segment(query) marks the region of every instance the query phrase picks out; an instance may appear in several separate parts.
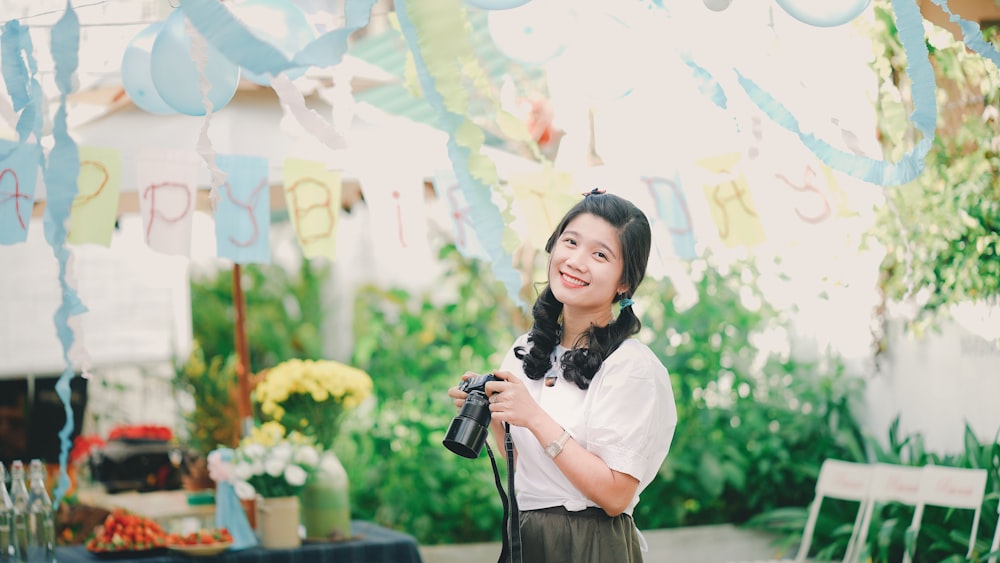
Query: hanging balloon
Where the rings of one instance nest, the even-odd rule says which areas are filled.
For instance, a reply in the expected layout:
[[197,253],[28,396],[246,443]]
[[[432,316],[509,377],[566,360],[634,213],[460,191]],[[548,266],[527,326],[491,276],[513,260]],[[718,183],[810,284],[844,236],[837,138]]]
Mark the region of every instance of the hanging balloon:
[[[187,32],[183,12],[178,8],[166,19],[153,44],[150,59],[152,81],[162,99],[179,112],[189,115],[206,115],[200,88],[201,77],[191,51],[191,40]],[[212,46],[207,46],[204,74],[210,86],[207,95],[213,111],[217,111],[227,104],[235,93],[239,79],[239,66],[233,63]]]
[[868,6],[871,0],[776,0],[777,4],[786,12],[797,20],[818,27],[832,27],[842,25],[851,21],[861,14]]
[[163,21],[150,24],[136,35],[127,45],[122,59],[120,73],[123,86],[127,94],[137,107],[151,113],[164,115],[178,113],[175,109],[162,99],[152,81],[150,66],[150,52],[154,41],[163,25]]
[[486,10],[504,10],[521,6],[528,3],[531,0],[465,0],[466,4],[478,8]]
[[540,65],[560,55],[570,42],[576,31],[576,13],[568,3],[556,0],[536,0],[533,4],[508,10],[490,12],[487,17],[489,33],[496,47],[507,56],[522,63],[532,65]]
[[[315,32],[304,11],[290,0],[239,0],[226,3],[234,16],[238,19],[258,38],[275,47],[290,59],[315,39]],[[269,73],[258,73],[243,67],[240,75],[259,85],[269,86],[271,77]],[[300,67],[283,71],[286,76],[293,80],[303,75],[308,67]]]
[[731,4],[732,0],[704,0],[704,4],[709,10],[716,11],[723,11],[727,9]]

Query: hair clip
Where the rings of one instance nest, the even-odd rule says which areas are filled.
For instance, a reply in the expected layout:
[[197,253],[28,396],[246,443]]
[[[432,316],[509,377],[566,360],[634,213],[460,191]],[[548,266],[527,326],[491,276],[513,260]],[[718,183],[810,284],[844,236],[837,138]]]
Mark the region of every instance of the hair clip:
[[605,194],[606,192],[605,190],[598,188],[594,187],[591,191],[582,193],[583,196],[598,195]]

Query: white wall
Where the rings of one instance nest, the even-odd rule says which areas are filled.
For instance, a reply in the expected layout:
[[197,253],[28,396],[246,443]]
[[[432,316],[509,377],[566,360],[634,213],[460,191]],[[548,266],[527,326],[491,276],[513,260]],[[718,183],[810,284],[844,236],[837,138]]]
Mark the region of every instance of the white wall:
[[867,380],[867,427],[885,442],[889,425],[898,413],[903,435],[913,432],[923,433],[928,451],[954,453],[963,451],[965,424],[969,424],[981,442],[994,443],[1000,431],[1000,336],[1000,308],[982,305],[977,307],[965,306],[959,309],[955,318],[944,322],[940,329],[921,336],[906,331],[901,320],[891,321],[886,354],[880,369]]

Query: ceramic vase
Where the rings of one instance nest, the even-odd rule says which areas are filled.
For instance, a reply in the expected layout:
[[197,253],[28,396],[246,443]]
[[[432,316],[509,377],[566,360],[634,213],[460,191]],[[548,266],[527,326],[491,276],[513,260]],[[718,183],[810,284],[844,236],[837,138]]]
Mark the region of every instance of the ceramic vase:
[[349,483],[347,473],[340,461],[332,451],[325,451],[319,469],[305,486],[300,496],[301,520],[305,530],[305,538],[312,540],[344,540],[350,537],[350,519],[351,521]]
[[299,535],[300,513],[299,497],[295,496],[269,498],[257,497],[255,503],[257,532],[262,547],[269,549],[286,549],[300,547],[301,539]]

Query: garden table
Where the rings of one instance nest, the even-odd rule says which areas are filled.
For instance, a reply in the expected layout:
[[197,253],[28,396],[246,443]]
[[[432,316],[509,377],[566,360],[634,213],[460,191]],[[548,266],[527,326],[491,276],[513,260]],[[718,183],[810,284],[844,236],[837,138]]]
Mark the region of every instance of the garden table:
[[[292,549],[265,549],[258,546],[237,551],[226,551],[210,559],[230,563],[422,563],[417,541],[410,535],[381,527],[373,523],[362,521],[352,521],[351,531],[355,539],[330,542],[304,542],[300,547]],[[139,561],[143,563],[190,563],[197,559],[179,552],[166,551],[134,557],[114,555],[114,561]],[[56,560],[60,563],[90,563],[107,560],[90,553],[83,545],[56,548]]]

